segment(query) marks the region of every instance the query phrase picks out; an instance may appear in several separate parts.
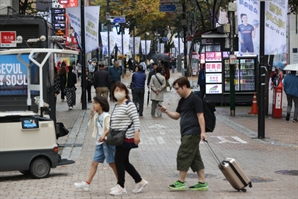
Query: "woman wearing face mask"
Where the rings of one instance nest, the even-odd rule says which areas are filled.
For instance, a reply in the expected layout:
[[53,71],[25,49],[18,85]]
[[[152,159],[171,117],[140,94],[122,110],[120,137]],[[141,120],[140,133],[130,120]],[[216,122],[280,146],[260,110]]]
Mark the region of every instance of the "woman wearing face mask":
[[[127,88],[124,84],[120,82],[116,82],[112,90],[112,96],[117,102],[111,116],[111,123],[110,128],[120,130],[126,130],[125,140],[122,146],[116,146],[115,161],[116,166],[118,175],[118,179],[117,186],[112,188],[110,194],[113,195],[121,195],[128,192],[124,189],[125,175],[125,171],[127,171],[135,181],[135,187],[131,192],[136,193],[143,191],[142,190],[148,183],[146,180],[142,179],[140,175],[134,167],[129,161],[129,153],[132,148],[137,148],[140,141],[139,133],[140,131],[140,125],[139,116],[135,104],[129,100],[129,92]],[[100,138],[104,139],[105,135]]]

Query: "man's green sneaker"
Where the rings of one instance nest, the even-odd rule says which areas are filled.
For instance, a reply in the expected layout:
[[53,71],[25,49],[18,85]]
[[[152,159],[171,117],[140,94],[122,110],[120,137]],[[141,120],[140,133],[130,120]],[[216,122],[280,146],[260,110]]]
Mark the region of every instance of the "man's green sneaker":
[[192,190],[207,191],[208,189],[208,183],[207,182],[203,183],[203,184],[198,182],[198,184],[197,182],[194,186],[190,186],[189,189]]
[[181,182],[178,180],[172,184],[168,186],[169,189],[174,190],[186,190],[186,183],[185,182]]

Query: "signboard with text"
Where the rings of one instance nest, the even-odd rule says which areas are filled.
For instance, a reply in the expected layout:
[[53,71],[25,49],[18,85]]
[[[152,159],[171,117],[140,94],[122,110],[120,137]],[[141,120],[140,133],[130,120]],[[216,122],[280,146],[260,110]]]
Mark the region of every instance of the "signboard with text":
[[222,74],[220,73],[206,73],[206,83],[221,83],[222,81]]
[[16,44],[14,43],[11,42],[16,40],[16,31],[0,31],[0,47],[16,47]]
[[206,94],[221,94],[222,92],[222,84],[206,84]]
[[206,62],[205,67],[206,72],[222,72],[222,63],[207,63]]
[[205,55],[205,61],[221,61],[222,59],[221,52],[206,52]]

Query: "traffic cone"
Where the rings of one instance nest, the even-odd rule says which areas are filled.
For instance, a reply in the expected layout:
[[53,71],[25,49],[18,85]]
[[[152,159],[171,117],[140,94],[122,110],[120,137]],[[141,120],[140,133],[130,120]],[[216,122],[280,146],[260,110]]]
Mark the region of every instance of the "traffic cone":
[[251,111],[247,114],[253,114],[257,115],[258,113],[258,108],[256,94],[255,92],[253,98],[252,106]]

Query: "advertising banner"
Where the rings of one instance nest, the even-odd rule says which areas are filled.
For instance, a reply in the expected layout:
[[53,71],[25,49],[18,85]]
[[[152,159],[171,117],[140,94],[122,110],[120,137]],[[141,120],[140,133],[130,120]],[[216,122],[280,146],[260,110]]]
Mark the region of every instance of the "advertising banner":
[[124,50],[123,48],[124,54],[124,55],[129,53],[129,46],[130,36],[128,34],[124,34],[123,37],[123,46]]
[[110,53],[111,55],[114,50],[116,43],[117,33],[115,32],[110,32]]
[[80,11],[80,7],[72,7],[70,8],[66,8],[66,13],[67,11],[70,22],[71,26],[73,29],[75,33],[75,36],[77,40],[79,46],[82,48],[81,39],[81,22]]
[[164,43],[160,43],[160,53],[164,53]]
[[135,54],[140,54],[140,42],[141,38],[139,37],[135,37]]
[[284,1],[277,0],[273,0],[270,2],[265,2],[265,51],[265,55],[270,55],[285,54],[287,53],[286,42],[286,36],[288,4],[288,0],[282,0]]
[[99,42],[98,37],[99,37],[98,33],[99,17],[100,11],[100,7],[98,6],[88,6],[86,7],[85,8],[85,14],[84,12],[85,20],[85,52],[86,54],[98,48],[99,44]]
[[14,43],[12,43],[12,41],[16,41],[16,31],[0,31],[0,47],[16,47],[16,44]]
[[102,44],[101,51],[102,49],[102,54],[104,55],[108,55],[108,41],[107,32],[100,32]]
[[206,52],[205,55],[205,61],[221,61],[222,59],[221,52]]
[[259,28],[260,21],[259,23],[260,15],[260,1],[254,0],[238,0],[237,3],[238,26],[239,48],[239,52],[242,54],[250,54],[259,55],[259,38],[260,38],[259,34],[260,26]]
[[[151,52],[150,51],[151,40],[141,40],[141,47],[142,53],[143,55],[147,55]],[[146,45],[145,43],[146,41]]]
[[122,53],[122,42],[121,35],[118,35],[117,33],[115,43],[118,49],[118,53],[119,51],[121,55]]
[[[27,95],[27,80],[28,74],[27,66],[26,66],[17,59],[17,55],[0,55],[0,61],[1,59],[0,68],[0,96],[3,95]],[[36,84],[36,80],[38,77],[37,70],[37,66],[32,66],[31,69],[31,77],[36,79],[32,79]],[[22,56],[21,54],[21,59],[27,63],[29,63],[29,61],[28,54],[23,54]]]
[[[179,38],[174,38],[174,45],[176,49],[178,54],[177,55],[179,54],[179,48],[178,48],[179,46],[178,42],[179,44]],[[181,55],[184,51],[184,42],[183,44],[181,37],[180,40],[180,53]]]

